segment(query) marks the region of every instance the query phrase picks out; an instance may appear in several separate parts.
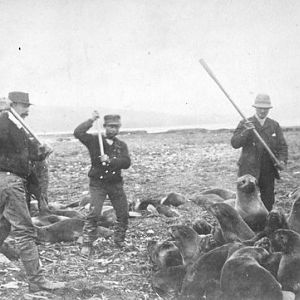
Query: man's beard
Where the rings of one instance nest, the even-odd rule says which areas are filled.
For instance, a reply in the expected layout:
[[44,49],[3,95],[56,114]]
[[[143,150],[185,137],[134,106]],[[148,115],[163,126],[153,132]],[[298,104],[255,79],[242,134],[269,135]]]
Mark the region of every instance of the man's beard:
[[22,113],[20,116],[24,119],[25,118],[28,116],[28,113]]

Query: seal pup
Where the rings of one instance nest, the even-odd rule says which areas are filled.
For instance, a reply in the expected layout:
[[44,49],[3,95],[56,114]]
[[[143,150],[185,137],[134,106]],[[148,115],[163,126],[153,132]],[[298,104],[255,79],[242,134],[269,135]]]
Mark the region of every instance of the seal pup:
[[282,293],[281,286],[271,273],[260,265],[263,259],[270,254],[264,248],[248,246],[240,249],[236,251],[228,258],[223,267],[221,273],[221,278],[220,282],[222,291],[227,299],[238,300],[242,299],[245,300],[261,299],[268,300],[282,300],[283,296]]
[[225,242],[244,241],[252,238],[256,235],[254,233],[234,208],[229,205],[225,203],[214,203],[209,208],[209,212],[213,214],[217,219],[221,227],[223,235]]
[[300,293],[300,234],[292,230],[280,229],[275,231],[274,235],[271,241],[275,249],[282,252],[282,257],[279,265],[277,277],[279,282],[282,284],[282,289],[288,291],[292,292],[299,295]]
[[300,233],[300,189],[298,189],[291,195],[291,199],[294,200],[291,212],[290,213],[288,218],[288,222],[290,229]]
[[235,208],[240,215],[243,219],[249,226],[252,230],[256,231],[260,231],[264,228],[268,211],[260,198],[256,178],[251,175],[247,174],[242,176],[237,179],[237,197],[235,203]]
[[229,252],[233,252],[244,246],[240,243],[227,243],[208,252],[202,255],[192,264],[187,268],[186,276],[185,276],[183,281],[181,295],[182,299],[199,299],[204,296],[208,297],[208,294],[211,294],[213,290],[218,290],[219,286],[220,276],[222,268],[229,254]]
[[148,252],[150,259],[154,266],[154,269],[165,269],[168,267],[174,266],[183,265],[183,260],[180,252],[174,242],[170,241],[164,241],[160,242],[156,241],[149,241],[147,247]]

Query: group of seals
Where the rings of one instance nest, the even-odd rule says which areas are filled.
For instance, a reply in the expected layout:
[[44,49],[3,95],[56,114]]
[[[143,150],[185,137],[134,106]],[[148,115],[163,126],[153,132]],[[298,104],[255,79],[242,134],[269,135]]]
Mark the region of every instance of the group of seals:
[[[227,196],[216,188],[204,193],[200,197],[208,197],[212,192],[217,193],[210,199],[216,199],[212,201],[193,201],[204,206],[210,214],[214,216],[217,222],[212,224],[203,219],[199,218],[191,226],[181,225],[170,226],[169,231],[182,258],[182,264],[169,266],[160,270],[157,274],[155,284],[159,282],[165,291],[177,292],[179,299],[241,299],[245,300],[262,299],[300,299],[300,235],[298,231],[300,222],[300,189],[292,194],[294,202],[288,221],[282,209],[274,209],[268,213],[261,200],[257,188],[255,178],[249,175],[244,175],[238,179],[236,198],[232,200],[232,193]],[[202,247],[206,236],[209,241],[210,248]],[[174,272],[178,272],[176,276]]]

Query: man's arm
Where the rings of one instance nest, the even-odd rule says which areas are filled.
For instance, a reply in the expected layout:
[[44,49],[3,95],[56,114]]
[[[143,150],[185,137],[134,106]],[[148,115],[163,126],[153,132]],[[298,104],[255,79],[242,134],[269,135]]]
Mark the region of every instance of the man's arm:
[[110,165],[112,168],[113,169],[127,169],[129,168],[131,164],[131,160],[129,155],[128,148],[126,144],[122,142],[121,145],[121,151],[120,155],[116,158],[111,158],[110,161]]
[[94,120],[92,119],[88,119],[88,120],[82,123],[78,126],[76,128],[74,131],[74,134],[75,138],[79,139],[84,145],[88,145],[92,139],[93,135],[92,134],[88,134],[87,132],[93,125]]
[[250,142],[248,141],[251,141],[253,137],[253,133],[252,129],[255,128],[253,124],[254,123],[249,122],[241,121],[235,130],[231,139],[231,144],[233,148],[237,149],[244,146]]

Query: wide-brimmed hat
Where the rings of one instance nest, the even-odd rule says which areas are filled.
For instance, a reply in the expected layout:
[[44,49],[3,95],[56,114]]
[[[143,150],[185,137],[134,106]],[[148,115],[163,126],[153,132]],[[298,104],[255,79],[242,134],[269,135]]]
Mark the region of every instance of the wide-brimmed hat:
[[8,98],[14,103],[19,103],[27,105],[31,105],[33,104],[29,102],[29,94],[24,92],[15,91],[8,93]]
[[268,108],[268,109],[272,108],[271,101],[269,95],[265,94],[258,94],[255,99],[253,106],[253,107],[258,108]]
[[121,120],[120,115],[105,115],[104,118],[104,125],[116,125],[121,126]]

